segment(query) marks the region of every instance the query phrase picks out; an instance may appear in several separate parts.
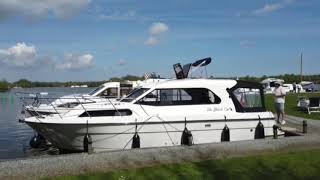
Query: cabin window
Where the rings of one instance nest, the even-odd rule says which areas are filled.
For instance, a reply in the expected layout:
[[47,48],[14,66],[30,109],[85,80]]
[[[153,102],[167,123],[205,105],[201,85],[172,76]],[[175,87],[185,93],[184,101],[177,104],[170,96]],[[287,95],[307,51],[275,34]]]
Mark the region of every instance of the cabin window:
[[[61,104],[56,107],[63,108],[71,108],[75,107],[81,103],[75,102],[71,102],[69,103]],[[83,103],[81,104],[86,104],[84,103]]]
[[121,99],[121,102],[130,102],[137,98],[149,90],[149,88],[137,88],[139,89],[135,89],[130,92],[130,94],[128,94],[125,98]]
[[189,105],[210,104],[218,104],[222,101],[221,100],[218,96],[211,91],[207,89],[203,88],[183,88],[179,89],[157,89],[153,91],[148,94],[137,102],[140,104],[157,106],[178,105]]
[[118,96],[118,88],[108,88],[106,89],[102,92],[98,95],[101,96],[111,98],[117,98]]
[[100,86],[89,93],[89,95],[93,95],[99,91],[104,88],[103,84],[102,86]]
[[63,108],[73,108],[79,105],[80,104],[84,104],[95,103],[93,101],[89,102],[73,102],[61,104],[56,107]]
[[230,96],[234,103],[237,112],[259,112],[266,111],[265,109],[264,102],[263,89],[262,85],[255,83],[239,81],[237,85],[227,91],[230,93]]
[[132,111],[128,109],[121,109],[117,110],[104,110],[92,111],[88,111],[83,113],[78,117],[95,117],[112,116],[128,116],[132,115]]
[[131,92],[132,88],[130,87],[121,87],[120,90],[120,97],[123,97],[127,95]]

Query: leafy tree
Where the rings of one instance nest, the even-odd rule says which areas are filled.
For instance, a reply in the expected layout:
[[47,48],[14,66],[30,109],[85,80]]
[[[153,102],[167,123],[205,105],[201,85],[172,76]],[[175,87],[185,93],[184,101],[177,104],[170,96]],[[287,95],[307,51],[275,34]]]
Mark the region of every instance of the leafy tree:
[[11,85],[11,84],[4,79],[0,81],[0,91],[6,91],[10,89]]
[[33,87],[32,82],[26,79],[21,79],[18,81],[13,83],[15,84],[13,85],[24,88],[28,88]]

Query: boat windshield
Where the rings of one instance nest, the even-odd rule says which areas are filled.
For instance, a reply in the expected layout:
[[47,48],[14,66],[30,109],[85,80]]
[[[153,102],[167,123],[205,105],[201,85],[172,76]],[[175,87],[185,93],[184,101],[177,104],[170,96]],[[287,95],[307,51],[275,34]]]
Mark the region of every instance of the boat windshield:
[[100,86],[89,93],[89,95],[93,95],[99,91],[104,88],[103,84],[102,86]]
[[134,89],[131,93],[121,100],[121,102],[131,102],[135,99],[142,95],[144,93],[150,89],[148,88],[137,88],[139,89]]

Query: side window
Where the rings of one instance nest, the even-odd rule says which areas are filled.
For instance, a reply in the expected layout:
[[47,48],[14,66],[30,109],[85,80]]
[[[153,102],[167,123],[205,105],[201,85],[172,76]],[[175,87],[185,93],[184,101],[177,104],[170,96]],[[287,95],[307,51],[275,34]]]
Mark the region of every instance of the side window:
[[120,97],[123,97],[129,94],[131,91],[133,87],[133,85],[131,84],[124,84],[120,83]]
[[106,110],[92,111],[88,111],[83,113],[78,117],[95,117],[112,116],[128,116],[132,115],[132,111],[128,109],[121,109],[117,110]]
[[187,105],[208,104],[219,104],[221,101],[221,99],[211,91],[207,89],[203,88],[185,88],[181,89],[157,89],[148,94],[137,102],[140,104],[157,106],[172,105]]
[[129,87],[121,87],[120,92],[120,97],[123,97],[129,94],[129,92],[133,89]]
[[184,89],[186,92],[191,98],[191,103],[194,104],[219,104],[221,103],[221,99],[218,96],[208,89],[202,88],[192,88],[188,89]]
[[113,98],[117,98],[118,96],[118,88],[107,88],[107,89],[100,93],[99,96],[108,97]]
[[159,105],[160,103],[160,90],[155,90],[151,92],[138,101],[139,104],[150,105]]
[[192,99],[192,98],[183,88],[180,92],[179,90],[179,96],[181,101],[191,101]]

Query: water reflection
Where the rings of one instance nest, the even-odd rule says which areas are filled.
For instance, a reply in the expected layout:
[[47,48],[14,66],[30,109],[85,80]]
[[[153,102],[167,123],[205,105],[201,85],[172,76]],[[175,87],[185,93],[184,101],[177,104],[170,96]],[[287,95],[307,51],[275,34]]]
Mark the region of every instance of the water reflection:
[[30,88],[26,89],[15,89],[8,92],[0,92],[0,159],[7,159],[20,158],[34,156],[45,156],[58,153],[57,149],[49,146],[42,149],[32,149],[29,145],[29,141],[34,134],[34,131],[30,127],[23,123],[19,123],[18,120],[22,105],[18,98],[15,95],[16,92],[25,92],[29,93],[42,92],[48,92],[48,97],[55,97],[70,94],[87,93],[91,91],[91,88]]

